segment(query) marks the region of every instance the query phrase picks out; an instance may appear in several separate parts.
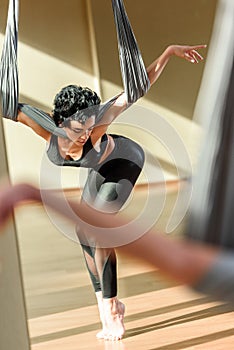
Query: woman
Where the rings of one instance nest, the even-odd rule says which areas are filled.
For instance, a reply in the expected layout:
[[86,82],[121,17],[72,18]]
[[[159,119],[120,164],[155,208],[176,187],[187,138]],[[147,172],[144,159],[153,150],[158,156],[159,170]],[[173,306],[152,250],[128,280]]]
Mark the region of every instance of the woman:
[[[99,210],[106,212],[116,212],[123,206],[130,194],[135,183],[139,176],[144,163],[144,153],[140,146],[126,137],[106,134],[107,128],[128,106],[125,92],[112,99],[111,105],[102,115],[101,120],[97,118],[97,111],[100,104],[100,98],[92,90],[74,85],[69,85],[61,90],[55,97],[52,116],[57,126],[64,130],[66,137],[56,136],[39,125],[28,116],[25,106],[19,105],[17,120],[29,127],[48,142],[49,146],[47,152],[49,159],[58,166],[65,166],[86,167],[90,169],[82,196],[83,201]],[[102,325],[102,331],[97,334],[98,338],[117,340],[122,339],[124,332],[124,305],[117,299],[116,257],[114,249],[100,246],[91,238],[85,235],[85,231],[77,230],[92,283],[96,294]],[[157,80],[171,57],[174,55],[185,59],[192,63],[198,63],[204,58],[196,51],[207,46],[203,45],[190,46],[170,45],[147,69],[148,76],[151,86]]]

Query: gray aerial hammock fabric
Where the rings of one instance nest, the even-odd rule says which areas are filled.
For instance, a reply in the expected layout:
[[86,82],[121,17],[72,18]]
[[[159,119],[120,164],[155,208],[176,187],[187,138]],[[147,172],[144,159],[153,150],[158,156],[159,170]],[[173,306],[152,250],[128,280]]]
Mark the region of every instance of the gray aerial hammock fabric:
[[17,116],[18,104],[18,93],[19,89],[18,82],[17,56],[18,22],[18,10],[19,6],[18,0],[10,0],[9,4],[6,30],[5,39],[2,52],[0,67],[0,96],[2,108],[2,112],[4,116],[15,120]]
[[[24,104],[18,104],[18,81],[17,58],[18,22],[18,14],[19,0],[10,0],[9,4],[7,25],[3,51],[1,59],[0,76],[0,89],[2,112],[4,117],[16,120],[18,108],[44,128],[50,132],[58,136],[66,137],[65,132],[60,128],[56,126],[52,118],[46,113],[34,107]],[[128,103],[132,103],[145,94],[148,90],[150,85],[146,70],[130,24],[126,14],[122,0],[112,0],[112,5],[114,13],[118,40],[120,57],[121,69],[125,92],[127,96]],[[111,99],[97,107],[91,107],[95,113],[97,121],[100,121],[102,116],[113,103],[118,96],[115,98]]]
[[144,96],[150,87],[150,84],[147,73],[139,48],[130,23],[122,0],[112,0],[112,4],[114,15],[116,27],[118,42],[119,55],[120,63],[122,74],[122,78],[125,92],[127,96],[128,103],[133,103],[137,101],[140,97]]
[[[66,138],[67,137],[65,131],[61,128],[57,126],[56,125],[54,121],[50,115],[39,109],[30,105],[26,104],[19,103],[18,106],[19,109],[42,127],[51,133],[55,134],[54,135]],[[78,115],[81,115],[87,113],[90,115],[95,115],[96,117],[96,123],[99,122],[104,114],[115,101],[118,96],[115,97],[105,102],[104,104],[96,105],[89,107],[80,111],[77,111],[74,115],[69,117],[71,120],[73,116],[80,114]]]
[[57,127],[54,121],[50,115],[39,109],[33,106],[19,103],[18,105],[18,109],[28,116],[43,128],[55,135],[66,138],[66,134],[64,130],[61,128]]

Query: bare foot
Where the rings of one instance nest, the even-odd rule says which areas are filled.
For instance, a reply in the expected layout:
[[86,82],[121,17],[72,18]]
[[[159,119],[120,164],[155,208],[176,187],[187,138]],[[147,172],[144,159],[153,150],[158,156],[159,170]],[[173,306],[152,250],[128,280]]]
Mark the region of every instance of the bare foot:
[[123,336],[125,331],[124,323],[124,319],[125,307],[123,303],[119,301],[115,296],[114,298],[104,299],[103,298],[103,303],[105,319],[105,332],[104,339],[109,340],[117,340],[115,341],[122,339]]

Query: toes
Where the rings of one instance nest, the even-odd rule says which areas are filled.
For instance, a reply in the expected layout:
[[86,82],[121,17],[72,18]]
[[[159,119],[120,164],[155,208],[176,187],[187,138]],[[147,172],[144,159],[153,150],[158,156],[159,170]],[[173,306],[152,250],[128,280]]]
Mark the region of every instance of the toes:
[[103,339],[113,341],[118,341],[122,339],[124,335],[125,331],[125,328],[123,327],[122,326],[120,330],[120,328],[118,329],[114,329],[110,330],[104,334],[103,332]]
[[104,339],[105,337],[104,333],[101,331],[97,333],[96,336],[97,339]]
[[103,330],[99,331],[96,335],[96,338],[99,339],[105,339],[106,335],[107,337],[107,332]]
[[105,334],[104,339],[110,341],[118,341],[122,339],[123,337],[123,333],[115,333],[117,334],[113,333],[115,334],[111,333],[107,333],[109,334]]

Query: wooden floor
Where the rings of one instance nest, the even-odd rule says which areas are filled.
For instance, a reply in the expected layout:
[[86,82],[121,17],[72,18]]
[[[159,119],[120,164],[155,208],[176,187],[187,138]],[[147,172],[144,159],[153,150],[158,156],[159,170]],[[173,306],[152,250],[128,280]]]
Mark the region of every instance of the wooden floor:
[[[210,349],[221,350],[234,349],[234,310],[231,306],[211,301],[203,295],[197,294],[186,287],[166,281],[158,272],[147,265],[135,260],[120,256],[118,268],[119,272],[119,296],[126,305],[126,335],[122,341],[116,342],[98,340],[94,337],[100,327],[95,299],[85,267],[79,245],[68,239],[53,225],[45,211],[40,205],[31,205],[17,211],[16,216],[28,315],[28,321],[31,340],[32,350],[73,350],[82,349],[123,350],[139,349],[148,350]],[[176,188],[171,187],[168,192],[166,204],[162,214],[156,224],[161,230],[165,226],[176,197]],[[135,191],[134,197],[136,207],[142,204],[145,195],[143,188]],[[186,223],[185,219],[175,232],[174,236],[182,234]],[[161,195],[160,189],[155,188],[155,204]]]

